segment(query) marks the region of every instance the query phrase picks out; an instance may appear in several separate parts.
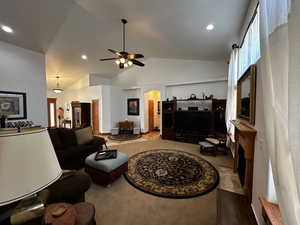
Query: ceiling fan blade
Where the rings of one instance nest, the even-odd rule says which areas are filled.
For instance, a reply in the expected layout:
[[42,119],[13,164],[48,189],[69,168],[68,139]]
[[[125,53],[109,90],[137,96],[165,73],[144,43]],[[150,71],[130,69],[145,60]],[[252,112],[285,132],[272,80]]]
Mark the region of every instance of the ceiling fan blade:
[[144,66],[145,64],[137,60],[133,59],[131,60],[133,64],[140,66]]
[[131,59],[144,58],[144,55],[140,54],[130,54],[129,53],[128,58]]
[[100,59],[100,61],[105,61],[112,60],[116,60],[120,58],[103,58],[105,59]]
[[113,52],[111,53],[115,54],[119,56],[123,56],[122,55],[121,53],[117,51],[112,49],[108,49],[108,51]]

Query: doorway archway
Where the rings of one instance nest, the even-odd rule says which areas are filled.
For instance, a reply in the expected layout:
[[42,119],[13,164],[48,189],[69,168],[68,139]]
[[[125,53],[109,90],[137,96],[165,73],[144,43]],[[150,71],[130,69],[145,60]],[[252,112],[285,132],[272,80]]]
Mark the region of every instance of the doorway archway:
[[150,90],[144,93],[144,130],[147,132],[155,131],[159,131],[160,129],[160,119],[161,121],[160,112],[160,108],[161,94],[159,90]]

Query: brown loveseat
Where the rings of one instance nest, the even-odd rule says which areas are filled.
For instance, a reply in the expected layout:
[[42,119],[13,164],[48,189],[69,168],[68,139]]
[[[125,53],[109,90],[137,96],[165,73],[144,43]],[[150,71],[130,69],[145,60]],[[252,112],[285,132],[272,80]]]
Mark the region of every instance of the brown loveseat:
[[79,169],[84,167],[84,162],[86,157],[95,152],[102,149],[102,145],[106,143],[104,138],[94,136],[92,140],[85,144],[78,144],[77,139],[75,133],[75,129],[57,128],[49,128],[48,131],[53,145],[59,161],[60,165],[62,169]]

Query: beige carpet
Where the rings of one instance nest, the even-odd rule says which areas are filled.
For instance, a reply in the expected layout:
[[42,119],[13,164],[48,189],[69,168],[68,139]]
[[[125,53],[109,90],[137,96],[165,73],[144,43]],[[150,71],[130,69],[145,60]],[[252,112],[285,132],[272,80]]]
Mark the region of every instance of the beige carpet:
[[[205,195],[189,199],[170,199],[157,197],[140,191],[128,184],[123,176],[108,188],[93,184],[86,196],[86,200],[94,204],[96,208],[96,220],[98,225],[216,225],[216,197],[217,189]],[[189,144],[162,140],[149,140],[151,141],[138,142],[127,144],[118,145],[113,147],[130,155],[147,150],[159,148],[176,149],[196,154],[200,154],[198,145]],[[217,157],[209,156],[202,156],[207,160],[213,164],[220,172],[221,179],[220,186],[226,187],[239,189],[239,184],[235,175],[229,176],[233,163],[231,156],[218,155]]]

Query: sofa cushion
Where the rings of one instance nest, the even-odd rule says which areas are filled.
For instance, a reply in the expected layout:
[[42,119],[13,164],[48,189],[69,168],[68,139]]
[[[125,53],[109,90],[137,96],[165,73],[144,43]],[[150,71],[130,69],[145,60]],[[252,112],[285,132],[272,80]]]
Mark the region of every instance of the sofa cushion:
[[63,143],[64,148],[66,148],[70,147],[75,146],[77,145],[77,141],[75,133],[76,132],[72,129],[60,128],[59,131],[59,135],[61,139],[62,145]]
[[53,145],[54,149],[59,149],[63,148],[63,145],[61,141],[60,137],[58,133],[58,130],[54,128],[50,128],[49,130],[48,128],[48,132]]
[[79,145],[86,144],[92,141],[93,140],[93,136],[91,127],[87,127],[85,128],[79,129],[75,131],[76,138],[77,140],[77,144]]

